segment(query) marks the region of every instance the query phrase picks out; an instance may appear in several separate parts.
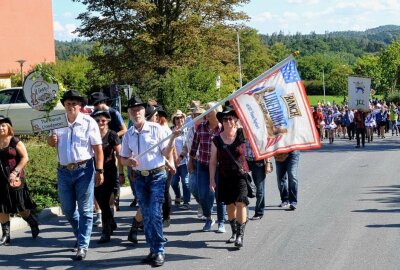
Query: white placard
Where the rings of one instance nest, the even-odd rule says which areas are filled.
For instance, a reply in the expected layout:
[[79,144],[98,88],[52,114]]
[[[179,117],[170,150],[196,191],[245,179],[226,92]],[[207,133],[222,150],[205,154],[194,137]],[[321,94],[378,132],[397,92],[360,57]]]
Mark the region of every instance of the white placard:
[[56,96],[59,90],[59,87],[57,83],[49,83],[43,80],[43,78],[35,72],[31,72],[26,78],[24,82],[23,89],[25,98],[28,104],[34,109],[40,111],[45,111],[45,105],[53,100]]
[[348,77],[348,95],[349,103],[348,105],[350,109],[354,109],[358,110],[367,111],[369,108],[369,99],[371,87],[371,78],[355,77],[350,77],[352,76]]
[[45,131],[61,128],[66,127],[68,126],[67,117],[66,119],[66,114],[60,114],[58,115],[54,115],[47,117],[31,120],[31,122],[32,128],[34,133],[39,133]]

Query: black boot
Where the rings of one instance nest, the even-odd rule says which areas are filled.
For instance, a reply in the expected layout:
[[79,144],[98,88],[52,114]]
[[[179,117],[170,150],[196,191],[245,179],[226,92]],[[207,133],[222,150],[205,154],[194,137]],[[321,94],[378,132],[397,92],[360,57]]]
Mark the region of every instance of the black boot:
[[5,245],[9,245],[10,243],[10,221],[7,222],[1,225],[3,233],[2,237],[0,241],[0,246]]
[[111,230],[111,235],[113,235],[114,231],[117,229],[117,225],[114,219],[114,217],[111,222],[111,228],[110,226]]
[[242,224],[237,223],[237,231],[235,245],[237,247],[240,249],[243,245],[244,235],[245,227],[247,222]]
[[34,239],[39,235],[40,231],[38,225],[38,223],[35,217],[31,214],[30,215],[28,218],[23,218],[29,225],[31,228],[32,238],[34,238]]
[[137,243],[138,243],[137,237],[138,231],[139,225],[140,227],[141,222],[138,222],[134,216],[131,228],[128,235],[128,241],[129,241],[136,244]]
[[110,242],[111,238],[110,239],[111,233],[111,223],[108,219],[108,221],[103,221],[103,227],[101,236],[98,242],[96,243],[100,244],[103,244],[109,242]]
[[232,231],[232,236],[225,242],[228,243],[235,243],[236,239],[237,229],[237,223],[236,219],[232,219],[234,220],[229,221]]

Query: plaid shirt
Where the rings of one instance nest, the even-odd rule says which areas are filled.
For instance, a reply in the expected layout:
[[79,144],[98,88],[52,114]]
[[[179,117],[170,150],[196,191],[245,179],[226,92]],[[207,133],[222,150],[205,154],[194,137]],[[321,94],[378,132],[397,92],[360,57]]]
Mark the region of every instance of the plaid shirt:
[[222,126],[219,122],[218,125],[214,130],[210,130],[208,126],[208,121],[200,123],[194,135],[194,136],[190,152],[190,156],[195,159],[197,151],[199,151],[198,158],[199,162],[204,165],[208,165],[209,163],[211,152],[211,145],[213,138],[221,133],[222,129]]

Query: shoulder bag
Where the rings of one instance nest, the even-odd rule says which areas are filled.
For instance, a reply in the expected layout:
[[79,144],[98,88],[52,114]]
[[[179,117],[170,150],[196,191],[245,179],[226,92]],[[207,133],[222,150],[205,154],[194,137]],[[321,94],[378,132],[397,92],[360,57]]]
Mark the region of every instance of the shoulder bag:
[[247,197],[252,198],[254,198],[256,195],[256,187],[253,180],[251,170],[250,172],[246,172],[238,161],[234,158],[232,154],[228,148],[227,145],[223,145],[223,149],[228,153],[231,158],[236,164],[239,168],[239,170],[243,175],[246,181],[247,190],[248,192]]

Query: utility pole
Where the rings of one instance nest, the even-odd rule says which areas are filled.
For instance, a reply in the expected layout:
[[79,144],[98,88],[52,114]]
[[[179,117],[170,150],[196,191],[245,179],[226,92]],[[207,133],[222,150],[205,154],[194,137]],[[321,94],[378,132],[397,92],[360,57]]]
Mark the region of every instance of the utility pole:
[[237,39],[238,55],[238,59],[239,73],[239,77],[240,87],[241,89],[243,85],[242,82],[242,71],[241,64],[240,47],[240,41],[239,32],[239,28],[235,29],[237,30]]
[[17,62],[20,64],[20,68],[21,82],[22,87],[24,83],[23,65],[23,64],[27,61],[22,59],[20,60],[15,61]]

